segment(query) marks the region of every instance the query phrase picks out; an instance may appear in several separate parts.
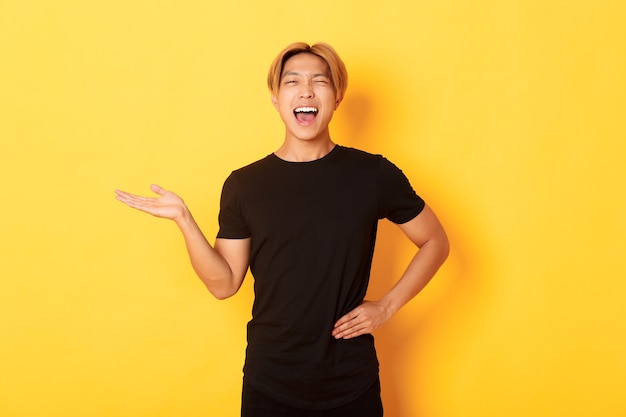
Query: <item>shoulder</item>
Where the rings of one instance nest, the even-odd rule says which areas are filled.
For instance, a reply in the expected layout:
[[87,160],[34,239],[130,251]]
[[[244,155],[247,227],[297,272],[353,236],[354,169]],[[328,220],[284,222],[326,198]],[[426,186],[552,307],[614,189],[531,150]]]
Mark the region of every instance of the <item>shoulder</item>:
[[227,182],[249,183],[250,181],[255,182],[255,180],[262,180],[266,177],[274,172],[276,168],[276,166],[273,155],[270,155],[232,171],[228,177]]
[[398,166],[397,166],[383,155],[364,151],[359,149],[347,147],[341,147],[342,160],[347,165],[354,167],[359,167],[367,170],[371,172],[375,172],[378,177],[386,177],[389,175],[393,175],[399,172],[402,172]]
[[402,183],[409,182],[403,171],[391,161],[381,154],[376,154],[353,148],[344,147],[343,149],[346,155],[346,159],[350,165],[354,166],[367,167],[370,171],[375,173],[376,177],[380,184],[385,185],[392,182],[400,182]]
[[246,175],[252,173],[252,174],[268,169],[272,164],[272,160],[274,159],[272,153],[256,161],[244,166],[237,169],[233,170],[232,174],[242,175]]
[[375,154],[356,148],[339,145],[337,145],[339,152],[343,157],[359,159],[369,159],[371,160],[383,158],[381,154]]
[[337,159],[350,166],[355,167],[367,167],[371,169],[377,169],[385,159],[382,155],[370,153],[356,148],[340,146],[338,150],[338,157]]

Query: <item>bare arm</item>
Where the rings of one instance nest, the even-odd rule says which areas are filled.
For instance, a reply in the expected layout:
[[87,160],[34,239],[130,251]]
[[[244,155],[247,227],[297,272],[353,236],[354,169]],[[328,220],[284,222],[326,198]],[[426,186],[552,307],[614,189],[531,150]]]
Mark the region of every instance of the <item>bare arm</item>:
[[366,301],[358,307],[338,320],[332,332],[334,338],[351,338],[372,332],[392,317],[403,306],[420,292],[428,283],[446,259],[449,252],[449,243],[443,228],[432,210],[427,205],[422,212],[412,220],[399,226],[407,237],[419,248],[402,276],[392,288],[379,301]]
[[156,185],[152,185],[150,189],[161,197],[143,197],[116,190],[117,199],[128,206],[155,216],[173,220],[182,232],[192,266],[199,277],[214,296],[219,299],[227,298],[235,294],[241,286],[248,268],[250,245],[250,239],[217,239],[214,246],[209,243],[195,221],[191,213],[183,201],[179,196]]

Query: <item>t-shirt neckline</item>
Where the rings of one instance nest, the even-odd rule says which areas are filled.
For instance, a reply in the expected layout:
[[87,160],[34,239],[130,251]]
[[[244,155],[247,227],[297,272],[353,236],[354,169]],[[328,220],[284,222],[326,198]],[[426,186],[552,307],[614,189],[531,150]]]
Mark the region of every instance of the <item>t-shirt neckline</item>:
[[320,158],[309,161],[304,161],[300,162],[294,161],[289,161],[281,158],[274,153],[272,153],[268,156],[277,161],[285,164],[296,165],[308,165],[322,162],[328,159],[335,154],[338,149],[342,146],[336,143],[335,146],[326,154]]

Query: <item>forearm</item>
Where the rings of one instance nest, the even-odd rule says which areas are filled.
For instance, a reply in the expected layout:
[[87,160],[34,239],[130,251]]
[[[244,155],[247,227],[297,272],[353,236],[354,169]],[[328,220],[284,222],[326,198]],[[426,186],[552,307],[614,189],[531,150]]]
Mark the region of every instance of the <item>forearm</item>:
[[218,249],[218,242],[225,239],[219,239],[215,246],[211,246],[201,231],[183,200],[176,194],[154,184],[149,188],[161,197],[144,197],[125,192],[120,190],[116,190],[116,198],[121,202],[133,208],[150,214],[157,217],[171,219],[177,224],[183,235],[192,266],[199,277],[214,296],[219,299],[227,298],[237,292],[247,271],[249,256],[249,239],[234,240],[222,242]]
[[384,295],[380,302],[387,312],[389,318],[392,316],[403,306],[423,290],[423,289],[431,280],[448,256],[449,250],[447,239],[443,236],[442,238],[431,240],[422,245],[407,267],[403,275],[392,288],[389,292]]
[[335,324],[331,334],[336,338],[344,338],[349,339],[363,334],[372,332],[388,320],[403,306],[424,288],[432,278],[446,258],[448,253],[447,240],[444,233],[441,240],[429,241],[423,244],[408,266],[405,272],[392,289],[381,299],[377,301],[365,301],[359,306],[341,317]]
[[183,235],[187,250],[193,269],[211,293],[218,299],[224,299],[234,294],[239,288],[231,268],[227,261],[208,241],[195,221],[189,210],[185,210],[183,214],[180,218],[176,219],[176,223]]

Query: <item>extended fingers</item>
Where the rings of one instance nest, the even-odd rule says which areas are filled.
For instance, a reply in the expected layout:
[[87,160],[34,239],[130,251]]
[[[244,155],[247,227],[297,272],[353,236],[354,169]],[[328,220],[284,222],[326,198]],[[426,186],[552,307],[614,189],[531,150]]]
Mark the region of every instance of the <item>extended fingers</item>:
[[337,321],[331,335],[337,339],[347,339],[359,336],[370,332],[369,330],[370,322],[362,309],[358,308],[344,316]]
[[116,194],[117,194],[116,198],[121,201],[128,204],[129,203],[133,203],[137,204],[142,203],[148,203],[154,200],[154,198],[146,197],[144,197],[132,194],[118,190],[115,190]]
[[121,202],[132,208],[133,208],[151,213],[158,207],[158,202],[156,198],[150,197],[145,197],[136,195],[119,190],[115,190],[116,195],[116,199]]
[[334,335],[335,339],[350,339],[368,333],[370,333],[365,325],[361,323],[355,323],[355,325],[340,331]]

